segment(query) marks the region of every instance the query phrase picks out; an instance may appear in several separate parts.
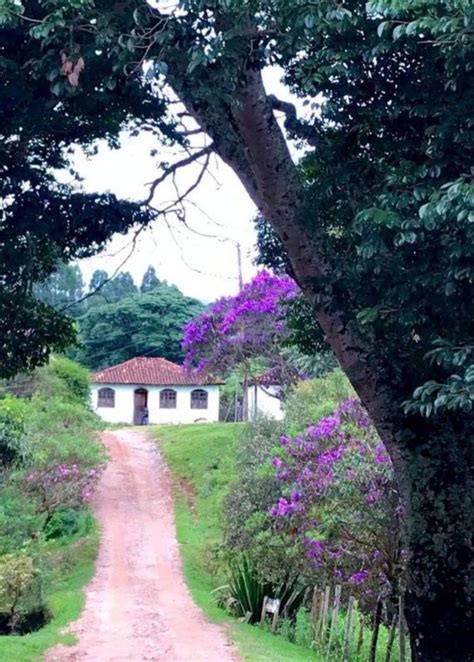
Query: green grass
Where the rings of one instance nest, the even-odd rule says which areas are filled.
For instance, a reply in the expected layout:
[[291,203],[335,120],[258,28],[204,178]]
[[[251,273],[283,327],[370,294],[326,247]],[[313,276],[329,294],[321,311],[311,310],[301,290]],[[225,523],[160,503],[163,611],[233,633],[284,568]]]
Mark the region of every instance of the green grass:
[[94,530],[86,536],[77,540],[71,540],[69,546],[61,545],[53,545],[49,551],[49,555],[53,555],[57,558],[67,559],[67,562],[59,563],[47,582],[46,593],[47,603],[53,614],[53,618],[45,627],[38,631],[24,636],[0,636],[0,660],[7,662],[31,662],[39,660],[44,652],[51,647],[60,643],[70,645],[75,643],[73,635],[61,633],[65,626],[80,615],[84,605],[84,594],[83,589],[92,577],[94,572],[94,564],[97,553],[99,541],[99,533],[94,525]]
[[227,623],[229,638],[235,642],[242,659],[248,662],[265,662],[270,659],[274,662],[305,662],[318,660],[315,653],[260,628],[241,623],[230,617],[215,604],[211,592],[225,579],[220,568],[216,551],[222,537],[220,519],[221,505],[233,476],[233,461],[235,448],[239,441],[242,424],[194,424],[181,426],[163,426],[151,427],[175,479],[175,512],[178,540],[180,544],[186,581],[194,600],[212,621]]

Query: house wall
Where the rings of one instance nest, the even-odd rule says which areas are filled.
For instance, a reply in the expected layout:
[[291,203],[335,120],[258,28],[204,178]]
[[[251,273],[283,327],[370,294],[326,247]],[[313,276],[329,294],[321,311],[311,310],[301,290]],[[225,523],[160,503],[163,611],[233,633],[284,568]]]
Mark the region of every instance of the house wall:
[[[219,417],[219,385],[197,386],[171,386],[167,387],[120,384],[92,384],[91,389],[91,405],[95,412],[105,421],[111,423],[124,423],[133,424],[134,408],[134,391],[138,388],[145,388],[148,392],[149,424],[172,423],[191,423],[199,421],[216,422]],[[176,409],[160,409],[160,391],[166,388],[173,388],[177,393]],[[208,409],[191,409],[191,392],[197,388],[208,391]],[[98,389],[108,387],[115,390],[115,407],[98,407]]]
[[248,386],[248,403],[249,419],[255,419],[258,415],[272,418],[276,420],[282,420],[285,416],[285,412],[282,406],[282,401],[274,396],[281,388],[276,385],[267,386],[263,387],[258,385]]

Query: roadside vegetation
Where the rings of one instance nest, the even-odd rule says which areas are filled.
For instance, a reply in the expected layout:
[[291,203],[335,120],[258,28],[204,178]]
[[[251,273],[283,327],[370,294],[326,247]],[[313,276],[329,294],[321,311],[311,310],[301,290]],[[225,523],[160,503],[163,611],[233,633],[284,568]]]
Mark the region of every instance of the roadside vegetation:
[[[345,650],[351,660],[369,660],[373,636],[374,613],[379,610],[378,641],[373,660],[388,660],[387,648],[395,660],[400,646],[397,609],[404,569],[400,535],[402,517],[388,457],[343,373],[336,370],[323,378],[299,383],[289,394],[286,402],[287,416],[284,422],[263,419],[247,424],[212,424],[195,426],[162,426],[154,431],[175,479],[176,519],[186,578],[195,600],[213,621],[232,618],[229,632],[244,660],[341,660]],[[281,599],[276,635],[270,632],[270,618],[263,627],[259,626],[264,595]],[[329,604],[323,615],[321,601],[329,590]],[[339,602],[335,621],[332,605]]]
[[65,358],[52,358],[49,365],[1,384],[0,389],[0,659],[18,662],[37,660],[45,650],[59,642],[70,643],[72,636],[60,634],[64,626],[79,615],[83,605],[82,588],[92,575],[98,544],[98,533],[88,503],[105,461],[104,451],[97,438],[98,420],[88,407],[89,387],[87,370]]

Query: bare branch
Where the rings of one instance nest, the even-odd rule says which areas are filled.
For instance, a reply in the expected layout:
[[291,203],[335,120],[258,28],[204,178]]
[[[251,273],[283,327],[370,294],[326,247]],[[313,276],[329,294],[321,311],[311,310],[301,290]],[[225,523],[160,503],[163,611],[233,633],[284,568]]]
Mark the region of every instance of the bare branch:
[[97,293],[100,290],[107,284],[115,278],[119,272],[127,262],[135,251],[137,239],[146,226],[145,224],[141,224],[135,232],[131,242],[132,246],[130,251],[121,263],[117,267],[114,271],[111,276],[98,285],[95,289],[77,300],[61,308],[59,312],[63,312],[81,303]]
[[[180,169],[193,163],[203,156],[209,156],[213,149],[213,142],[210,145],[203,148],[199,151],[193,154],[191,154],[186,158],[179,161],[166,168],[162,175],[152,182],[150,182],[150,191],[148,196],[142,204],[149,205],[153,198],[156,191],[157,187],[169,177],[175,173]],[[184,195],[184,197],[196,187],[196,185],[192,185]],[[202,171],[197,183],[200,182],[204,173]]]
[[178,132],[180,136],[187,137],[195,135],[202,134],[203,132],[202,128],[198,127],[199,128],[191,129],[187,129]]

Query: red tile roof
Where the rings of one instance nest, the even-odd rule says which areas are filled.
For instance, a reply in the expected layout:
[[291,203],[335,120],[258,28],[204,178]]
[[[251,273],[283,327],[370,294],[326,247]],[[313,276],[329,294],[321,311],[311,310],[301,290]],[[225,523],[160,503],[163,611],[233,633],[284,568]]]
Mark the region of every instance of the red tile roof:
[[137,357],[114,366],[101,370],[92,375],[92,382],[102,384],[126,384],[149,385],[192,385],[219,384],[219,381],[206,379],[191,373],[187,373],[182,366],[162,358],[148,357]]

